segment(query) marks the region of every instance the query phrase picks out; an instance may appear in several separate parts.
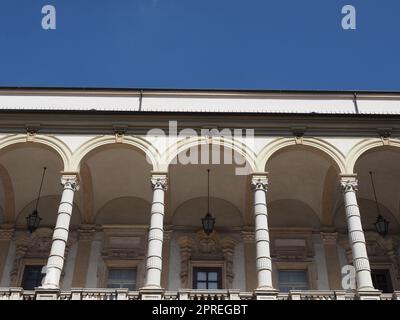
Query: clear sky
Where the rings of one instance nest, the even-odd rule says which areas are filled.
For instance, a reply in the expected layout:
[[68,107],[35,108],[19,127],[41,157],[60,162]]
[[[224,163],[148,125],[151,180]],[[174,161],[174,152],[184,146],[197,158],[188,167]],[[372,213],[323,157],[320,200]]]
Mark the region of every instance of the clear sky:
[[[400,91],[400,0],[156,0],[0,0],[0,86],[159,88],[318,90],[373,90]],[[342,6],[352,4],[357,12],[356,30],[342,30]],[[40,10],[48,3],[56,8],[56,30],[43,30],[41,23],[43,15]]]

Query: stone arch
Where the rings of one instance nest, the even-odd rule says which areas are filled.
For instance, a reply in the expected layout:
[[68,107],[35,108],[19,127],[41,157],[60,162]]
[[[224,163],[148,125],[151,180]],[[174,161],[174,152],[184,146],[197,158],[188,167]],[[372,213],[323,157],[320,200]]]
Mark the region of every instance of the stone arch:
[[18,147],[22,145],[33,145],[38,146],[42,145],[45,146],[58,155],[62,160],[64,171],[69,171],[72,157],[72,153],[68,146],[63,142],[57,138],[51,136],[43,135],[35,135],[34,140],[32,141],[27,141],[27,135],[19,134],[15,135],[7,136],[0,140],[0,152],[9,147]]
[[310,147],[315,149],[321,152],[329,157],[335,165],[340,173],[345,173],[346,169],[344,156],[337,148],[325,141],[321,139],[311,138],[302,138],[302,142],[299,144],[297,144],[295,138],[278,138],[270,143],[264,147],[258,155],[256,163],[257,163],[257,171],[261,172],[265,171],[265,168],[268,161],[274,154],[284,148],[297,145],[302,145]]
[[79,171],[83,159],[90,153],[97,149],[99,149],[103,146],[115,144],[117,145],[130,146],[138,150],[143,153],[146,157],[147,161],[151,164],[154,171],[159,171],[159,167],[158,163],[159,155],[156,149],[147,141],[140,137],[124,136],[123,141],[118,144],[114,136],[100,136],[92,139],[80,146],[73,154],[71,166],[71,171]]
[[[160,160],[161,171],[168,171],[168,167],[177,156],[182,152],[193,147],[203,145],[208,143],[207,137],[197,137],[197,136],[178,141],[177,143],[172,145],[168,147],[164,155]],[[256,171],[256,156],[254,152],[247,146],[241,142],[233,139],[228,139],[221,137],[213,137],[211,145],[217,145],[228,148],[236,152],[244,158],[249,166],[252,172]]]
[[357,162],[361,157],[364,154],[368,151],[372,149],[386,146],[396,147],[400,147],[400,140],[396,139],[390,139],[387,145],[384,143],[382,139],[378,138],[372,138],[374,139],[369,138],[362,141],[352,148],[349,152],[346,157],[346,170],[348,174],[354,173],[354,169]]

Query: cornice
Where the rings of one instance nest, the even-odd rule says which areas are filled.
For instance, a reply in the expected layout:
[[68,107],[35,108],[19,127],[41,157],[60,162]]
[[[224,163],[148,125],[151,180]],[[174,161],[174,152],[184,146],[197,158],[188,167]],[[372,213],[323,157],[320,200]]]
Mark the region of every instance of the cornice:
[[169,119],[178,120],[178,128],[192,128],[199,131],[204,128],[207,123],[217,124],[218,129],[229,128],[238,128],[243,129],[250,128],[255,129],[255,136],[267,135],[272,136],[294,136],[293,127],[305,127],[304,137],[311,136],[340,136],[379,137],[382,127],[391,127],[391,138],[400,137],[400,116],[388,116],[376,115],[372,116],[346,115],[340,116],[336,115],[266,114],[240,114],[220,113],[216,114],[166,113],[148,113],[144,114],[136,113],[114,113],[38,112],[34,113],[22,112],[0,112],[0,125],[2,133],[26,133],[26,123],[36,123],[40,125],[39,134],[58,134],[71,133],[94,134],[115,134],[115,125],[123,121],[125,128],[125,135],[134,134],[146,134],[149,129],[156,127],[165,130],[167,135]]

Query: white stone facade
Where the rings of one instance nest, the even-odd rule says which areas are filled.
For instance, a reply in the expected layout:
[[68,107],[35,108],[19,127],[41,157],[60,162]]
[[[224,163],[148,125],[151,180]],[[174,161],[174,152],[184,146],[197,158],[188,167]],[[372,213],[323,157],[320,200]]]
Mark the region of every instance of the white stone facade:
[[[342,298],[346,295],[370,299],[396,296],[400,286],[399,232],[400,228],[400,95],[385,93],[343,93],[257,92],[101,90],[4,90],[0,92],[0,279],[3,297],[23,296],[23,292],[9,289],[22,287],[25,266],[47,265],[46,277],[36,294],[45,297],[48,292],[71,292],[69,297],[90,297],[149,298],[170,297],[193,298],[194,273],[197,268],[221,269],[220,298],[299,298],[320,296]],[[135,269],[135,294],[106,289],[109,272],[113,268]],[[307,289],[300,292],[293,290],[287,295],[279,291],[281,271],[304,271],[307,277]],[[42,166],[48,167],[38,208],[42,220],[39,228],[31,234],[27,231],[25,219],[35,207]],[[207,210],[206,171],[211,168],[210,211],[216,219],[214,232],[208,236],[202,231],[201,221]],[[387,272],[391,292],[382,294],[374,288],[373,275],[378,270]],[[356,287],[344,291],[342,267],[354,265]],[[374,224],[378,210],[389,223],[389,233],[384,237],[375,232]],[[368,172],[373,170],[378,199],[377,210]]]

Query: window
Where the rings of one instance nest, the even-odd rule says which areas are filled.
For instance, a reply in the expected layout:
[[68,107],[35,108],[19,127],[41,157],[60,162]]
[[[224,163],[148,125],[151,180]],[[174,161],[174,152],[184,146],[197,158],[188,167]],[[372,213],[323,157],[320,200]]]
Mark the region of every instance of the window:
[[382,269],[380,270],[373,270],[371,271],[371,275],[374,287],[377,289],[381,290],[385,293],[389,293],[393,292],[393,291],[390,274],[389,270]]
[[307,290],[309,286],[308,287],[308,282],[307,277],[308,279],[307,271],[303,270],[283,270],[279,271],[279,290],[283,292],[288,292],[291,290]]
[[193,268],[193,288],[196,289],[221,289],[222,285],[221,268],[211,268],[206,267],[202,268]]
[[43,276],[42,271],[43,266],[41,265],[26,265],[24,269],[24,271],[21,285],[23,289],[28,290],[34,290],[36,286],[37,287],[41,286]]
[[131,269],[125,268],[124,269],[118,268],[110,268],[108,271],[108,276],[107,287],[110,288],[127,288],[132,291],[132,290],[136,290],[136,277],[137,273],[136,268],[129,268]]

